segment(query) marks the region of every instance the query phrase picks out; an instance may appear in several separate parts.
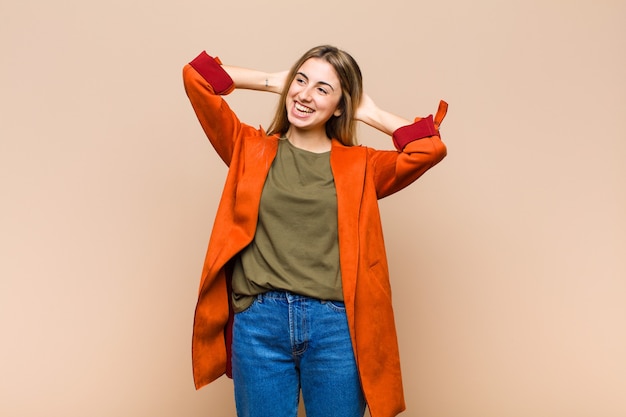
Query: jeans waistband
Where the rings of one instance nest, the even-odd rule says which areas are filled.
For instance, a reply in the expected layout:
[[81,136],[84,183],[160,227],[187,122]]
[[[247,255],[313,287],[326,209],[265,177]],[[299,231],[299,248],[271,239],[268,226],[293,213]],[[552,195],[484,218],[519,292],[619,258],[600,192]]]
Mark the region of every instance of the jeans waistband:
[[304,300],[308,299],[317,300],[314,298],[297,294],[287,291],[273,290],[275,291],[269,291],[259,294],[256,296],[259,301],[261,301],[264,299],[279,299],[291,301]]
[[257,300],[261,302],[265,299],[274,299],[285,300],[289,302],[304,301],[311,301],[321,303],[323,304],[329,301],[331,301],[336,304],[343,304],[343,301],[327,300],[323,300],[313,297],[297,294],[287,291],[274,290],[272,291],[268,291],[264,293],[259,294],[256,296]]

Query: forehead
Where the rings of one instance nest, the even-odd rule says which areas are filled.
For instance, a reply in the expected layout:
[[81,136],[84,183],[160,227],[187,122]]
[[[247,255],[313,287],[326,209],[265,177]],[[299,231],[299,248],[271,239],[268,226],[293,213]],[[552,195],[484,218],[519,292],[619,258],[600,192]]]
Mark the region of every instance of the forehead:
[[311,81],[315,82],[322,81],[330,84],[334,86],[339,85],[339,78],[333,66],[322,58],[309,58],[299,67],[298,72],[304,74]]

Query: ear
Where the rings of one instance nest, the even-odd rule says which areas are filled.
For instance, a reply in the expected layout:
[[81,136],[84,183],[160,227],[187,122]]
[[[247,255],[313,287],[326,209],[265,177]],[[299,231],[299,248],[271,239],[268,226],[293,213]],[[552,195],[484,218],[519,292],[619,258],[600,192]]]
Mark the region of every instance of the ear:
[[338,117],[342,115],[343,114],[343,110],[339,107],[334,111],[333,116]]

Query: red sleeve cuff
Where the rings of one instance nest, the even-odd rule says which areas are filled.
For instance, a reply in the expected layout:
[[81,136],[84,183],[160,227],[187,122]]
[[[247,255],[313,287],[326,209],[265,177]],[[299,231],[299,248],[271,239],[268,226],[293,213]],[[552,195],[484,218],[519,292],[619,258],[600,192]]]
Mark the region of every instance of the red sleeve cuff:
[[392,135],[393,141],[396,148],[401,151],[409,143],[422,138],[434,136],[438,136],[439,134],[435,126],[432,114],[427,117],[420,119],[412,124],[398,128]]
[[213,58],[204,51],[189,63],[213,88],[215,93],[219,95],[225,95],[231,92],[235,86],[233,80],[222,67],[219,58]]

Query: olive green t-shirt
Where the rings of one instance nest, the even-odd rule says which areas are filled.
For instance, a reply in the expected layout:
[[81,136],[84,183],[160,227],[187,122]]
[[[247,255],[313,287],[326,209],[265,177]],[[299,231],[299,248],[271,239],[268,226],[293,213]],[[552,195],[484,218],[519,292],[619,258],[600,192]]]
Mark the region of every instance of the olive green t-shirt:
[[257,294],[274,290],[281,290],[325,300],[343,300],[339,260],[336,190],[330,164],[330,152],[314,153],[296,147],[283,137],[279,142],[277,154],[266,179],[260,202],[258,222],[254,239],[240,254],[234,265],[232,282],[234,311],[239,312],[248,307]]

